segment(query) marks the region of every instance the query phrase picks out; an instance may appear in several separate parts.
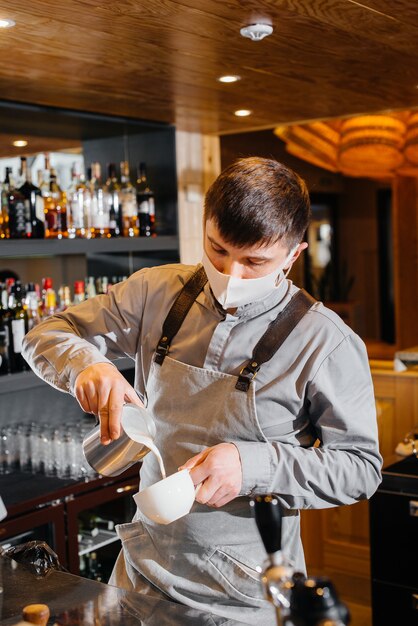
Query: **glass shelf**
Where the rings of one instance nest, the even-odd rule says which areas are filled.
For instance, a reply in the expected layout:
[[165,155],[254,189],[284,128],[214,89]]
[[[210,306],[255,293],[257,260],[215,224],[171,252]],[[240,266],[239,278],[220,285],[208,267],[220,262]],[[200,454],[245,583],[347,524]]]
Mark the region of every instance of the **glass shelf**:
[[82,556],[98,550],[99,549],[114,542],[119,541],[119,537],[115,531],[110,531],[102,529],[94,536],[89,535],[85,535],[81,532],[82,538],[79,542],[79,556]]
[[134,252],[153,252],[169,250],[178,250],[179,243],[177,236],[160,236],[153,238],[122,238],[100,239],[66,239],[62,240],[44,239],[28,241],[22,240],[0,240],[0,258],[10,258],[40,256],[54,256],[84,254]]

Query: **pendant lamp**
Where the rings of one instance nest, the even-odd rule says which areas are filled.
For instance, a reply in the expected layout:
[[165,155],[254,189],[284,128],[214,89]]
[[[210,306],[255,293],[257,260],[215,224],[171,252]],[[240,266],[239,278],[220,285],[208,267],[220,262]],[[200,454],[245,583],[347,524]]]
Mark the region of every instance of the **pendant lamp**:
[[391,177],[396,174],[408,176],[418,176],[418,112],[403,111],[357,116],[338,121],[316,122],[300,125],[280,126],[273,132],[286,143],[286,150],[295,156],[330,171],[339,172],[348,176],[374,178],[378,179]]

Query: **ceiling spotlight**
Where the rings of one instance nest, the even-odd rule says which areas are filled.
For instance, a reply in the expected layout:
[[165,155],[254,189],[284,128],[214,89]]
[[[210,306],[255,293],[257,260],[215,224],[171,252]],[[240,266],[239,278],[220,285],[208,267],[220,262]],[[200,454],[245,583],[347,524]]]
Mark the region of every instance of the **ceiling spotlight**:
[[238,81],[242,78],[240,76],[234,75],[223,75],[225,76],[220,76],[218,79],[219,82],[226,83],[233,83]]
[[28,145],[28,141],[26,140],[16,140],[12,142],[12,145],[15,147],[24,147]]
[[242,28],[241,27],[240,34],[244,37],[248,38],[254,41],[260,41],[267,36],[271,35],[273,31],[273,27],[268,24],[253,24]]
[[252,111],[250,110],[243,109],[241,110],[236,110],[234,113],[235,116],[241,117],[245,117],[251,115]]
[[14,20],[10,19],[0,19],[0,28],[10,28],[16,25],[16,23]]

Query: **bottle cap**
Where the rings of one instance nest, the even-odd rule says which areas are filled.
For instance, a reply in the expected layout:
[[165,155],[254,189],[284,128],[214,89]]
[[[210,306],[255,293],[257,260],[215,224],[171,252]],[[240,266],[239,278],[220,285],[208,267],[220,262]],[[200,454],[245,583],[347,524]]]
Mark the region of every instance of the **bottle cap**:
[[24,607],[22,614],[24,619],[31,624],[35,624],[39,626],[46,626],[50,615],[49,607],[45,604],[32,604]]
[[46,277],[42,279],[42,289],[45,290],[49,288],[52,288],[53,284],[52,278],[48,277]]
[[85,292],[85,282],[81,280],[74,282],[74,293],[76,294],[80,294]]

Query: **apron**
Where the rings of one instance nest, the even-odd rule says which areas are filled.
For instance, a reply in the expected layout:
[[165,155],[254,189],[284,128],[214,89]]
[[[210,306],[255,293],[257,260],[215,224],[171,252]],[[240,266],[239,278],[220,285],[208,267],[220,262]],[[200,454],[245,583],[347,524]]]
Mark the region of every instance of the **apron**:
[[[188,606],[247,623],[275,624],[275,618],[271,605],[264,597],[259,573],[266,556],[249,504],[249,497],[238,497],[218,510],[195,502],[189,514],[166,526],[157,524],[144,517],[137,511],[133,522],[116,526],[123,548],[115,567],[110,583],[157,597],[168,597]],[[262,412],[262,402],[256,409],[254,380],[250,380],[245,392],[238,385],[236,376],[188,365],[165,356],[161,364],[152,362],[146,390],[147,409],[152,413],[156,426],[155,443],[161,451],[168,476],[191,457],[208,447],[224,442],[236,441],[267,442],[259,422],[257,408]],[[300,538],[299,515],[298,511],[283,511],[282,546],[287,558],[300,572],[305,570],[303,551]],[[162,479],[158,462],[153,454],[148,454],[143,460],[140,475],[142,489]],[[283,424],[283,433],[292,430],[289,424]]]

